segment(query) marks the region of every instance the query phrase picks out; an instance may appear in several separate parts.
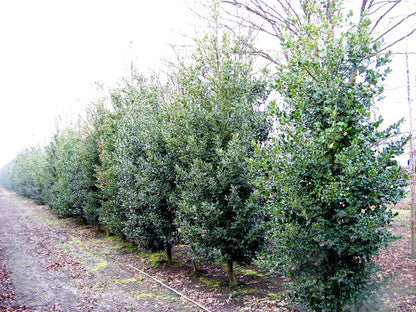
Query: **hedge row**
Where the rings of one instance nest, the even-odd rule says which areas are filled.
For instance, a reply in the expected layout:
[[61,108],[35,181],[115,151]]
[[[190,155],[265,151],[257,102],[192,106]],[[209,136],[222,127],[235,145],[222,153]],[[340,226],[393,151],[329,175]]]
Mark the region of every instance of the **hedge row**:
[[[141,250],[166,250],[168,261],[172,261],[172,247],[179,242],[188,244],[190,257],[196,262],[213,261],[225,263],[231,287],[237,284],[232,263],[248,264],[258,259],[272,270],[279,270],[291,279],[291,298],[307,309],[318,311],[342,311],[358,305],[373,289],[375,267],[373,261],[379,250],[394,238],[386,229],[394,215],[385,205],[396,202],[403,196],[406,183],[394,158],[402,153],[408,138],[397,136],[400,123],[379,131],[382,120],[372,121],[369,112],[376,98],[380,98],[388,57],[379,54],[369,35],[370,21],[364,20],[354,27],[347,19],[326,13],[327,3],[311,1],[305,8],[308,18],[302,21],[297,32],[282,36],[282,47],[287,63],[277,67],[275,78],[269,80],[266,72],[255,72],[249,40],[235,37],[222,32],[217,20],[211,33],[201,40],[190,62],[182,64],[166,86],[141,76],[124,82],[110,93],[109,106],[99,103],[91,107],[85,121],[56,133],[46,148],[28,150],[3,169],[0,177],[3,185],[49,206],[61,215],[82,217],[86,222],[105,225],[112,233],[135,242]],[[271,89],[278,91],[284,101],[265,105]],[[335,30],[352,28],[351,32],[334,34]],[[329,3],[334,10],[342,1]],[[279,129],[270,135],[272,123]]]
[[259,108],[265,101],[267,84],[263,75],[253,75],[252,61],[248,57],[246,41],[233,42],[228,34],[222,37],[207,37],[202,40],[191,64],[178,72],[175,78],[177,85],[162,86],[149,79],[137,75],[132,81],[125,81],[110,93],[111,108],[98,103],[90,108],[85,121],[58,132],[45,149],[31,149],[20,155],[0,173],[3,185],[50,207],[62,216],[77,216],[92,224],[102,224],[113,233],[136,243],[140,249],[156,251],[165,250],[170,263],[172,260],[171,248],[180,241],[189,245],[192,259],[196,261],[216,261],[226,263],[231,285],[236,283],[232,263],[250,264],[265,245],[263,224],[266,218],[263,202],[257,194],[253,183],[259,172],[251,169],[247,160],[254,156],[254,141],[263,142],[267,137],[269,126],[267,114]]

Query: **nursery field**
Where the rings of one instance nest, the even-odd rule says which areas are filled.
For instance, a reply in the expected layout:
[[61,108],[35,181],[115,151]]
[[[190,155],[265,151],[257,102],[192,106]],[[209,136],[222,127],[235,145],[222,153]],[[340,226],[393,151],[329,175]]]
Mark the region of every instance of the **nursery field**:
[[[285,297],[284,277],[280,276],[269,277],[258,267],[236,267],[239,286],[233,289],[229,288],[222,266],[215,264],[201,264],[201,274],[195,275],[192,271],[192,264],[188,259],[185,246],[176,246],[173,251],[175,261],[173,265],[167,265],[163,254],[151,254],[138,252],[134,246],[115,237],[97,233],[92,226],[84,225],[76,219],[59,217],[46,206],[39,205],[4,189],[0,189],[0,311],[205,311],[271,311],[297,311],[294,307],[290,308]],[[362,311],[416,311],[416,260],[409,260],[409,221],[408,198],[393,208],[399,214],[390,231],[402,235],[400,239],[390,244],[389,248],[381,251],[377,261],[381,267],[380,273],[388,276],[377,297],[369,299]],[[143,273],[147,273],[170,288],[163,286]],[[178,295],[173,289],[184,296]]]

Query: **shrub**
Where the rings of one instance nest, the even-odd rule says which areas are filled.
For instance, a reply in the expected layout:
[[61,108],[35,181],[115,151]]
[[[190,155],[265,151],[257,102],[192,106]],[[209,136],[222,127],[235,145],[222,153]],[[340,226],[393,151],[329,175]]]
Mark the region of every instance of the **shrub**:
[[287,34],[282,45],[289,61],[289,66],[279,68],[276,86],[283,99],[280,105],[274,105],[272,112],[279,122],[279,132],[268,148],[259,150],[260,162],[270,174],[260,182],[269,198],[269,211],[274,217],[271,230],[274,249],[269,259],[291,279],[291,296],[309,310],[320,311],[341,311],[348,306],[357,304],[368,295],[374,285],[372,277],[376,269],[372,257],[393,238],[386,228],[392,222],[393,214],[385,205],[397,202],[404,194],[403,188],[405,184],[400,173],[400,167],[393,158],[402,153],[406,138],[396,138],[399,123],[380,131],[382,120],[372,121],[370,117],[370,109],[382,90],[382,82],[387,72],[382,70],[389,58],[377,55],[378,44],[371,44],[368,21],[363,19],[353,31],[336,35],[333,29],[343,29],[342,19],[335,14],[339,8],[335,3],[327,8],[319,3],[310,7],[309,22],[305,22],[299,34]]
[[265,100],[266,84],[262,78],[255,77],[252,70],[252,64],[246,53],[247,42],[242,39],[234,41],[229,34],[215,35],[223,32],[216,20],[212,34],[206,36],[198,44],[198,48],[193,58],[193,64],[182,69],[178,76],[179,91],[171,105],[171,132],[168,138],[169,145],[181,158],[177,168],[180,204],[177,221],[178,229],[182,238],[190,245],[192,260],[213,260],[219,262],[225,262],[231,287],[237,284],[233,268],[233,262],[247,264],[251,262],[263,245],[263,231],[262,224],[265,217],[262,205],[253,196],[255,189],[253,182],[253,172],[250,171],[247,159],[253,155],[252,140],[257,141],[267,137],[268,125],[265,117],[258,107]]

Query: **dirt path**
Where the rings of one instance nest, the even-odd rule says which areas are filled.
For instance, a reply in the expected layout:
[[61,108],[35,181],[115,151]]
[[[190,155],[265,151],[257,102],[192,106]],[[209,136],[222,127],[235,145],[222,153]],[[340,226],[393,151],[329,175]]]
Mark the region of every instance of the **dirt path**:
[[[194,312],[202,310],[195,305],[173,293],[130,267],[140,268],[214,312],[255,311],[270,312],[297,311],[289,306],[285,296],[284,279],[280,276],[269,277],[256,266],[243,267],[235,265],[240,286],[236,290],[228,289],[226,276],[220,264],[205,264],[200,275],[192,275],[192,262],[188,259],[185,246],[174,247],[175,265],[165,266],[162,254],[138,253],[133,245],[113,237],[106,237],[102,234],[97,234],[91,226],[86,226],[74,219],[60,217],[51,212],[49,207],[36,205],[30,200],[19,197],[13,193],[0,188],[0,312],[35,311],[169,311]],[[377,296],[365,303],[363,311],[375,311],[378,306],[380,311],[416,312],[416,260],[409,258],[409,221],[408,204],[405,200],[394,207],[400,214],[390,229],[396,235],[401,235],[401,239],[391,243],[387,249],[380,251],[380,256],[376,261],[381,267],[380,274],[390,277],[380,290]]]
[[[0,299],[0,311],[165,311],[198,311],[192,305],[127,267],[128,263],[137,267],[141,264],[130,259],[128,252],[123,252],[123,244],[109,240],[97,240],[92,229],[52,215],[48,207],[34,205],[32,201],[19,198],[13,193],[0,189],[0,259],[3,295]],[[74,226],[80,227],[74,232]]]

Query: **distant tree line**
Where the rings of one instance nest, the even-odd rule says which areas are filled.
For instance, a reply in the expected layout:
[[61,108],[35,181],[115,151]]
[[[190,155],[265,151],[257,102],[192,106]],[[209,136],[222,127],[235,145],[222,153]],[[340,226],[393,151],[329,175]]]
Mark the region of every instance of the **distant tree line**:
[[[400,200],[404,195],[405,180],[394,157],[402,153],[407,138],[392,138],[397,134],[399,123],[378,131],[382,120],[372,121],[368,112],[374,100],[380,96],[389,55],[377,55],[378,44],[369,37],[370,21],[363,15],[358,24],[351,26],[349,19],[339,14],[340,2],[309,1],[295,34],[282,27],[282,46],[288,64],[277,65],[275,73],[256,69],[250,36],[238,36],[226,30],[219,20],[218,2],[214,1],[209,31],[202,39],[196,40],[197,46],[190,60],[183,63],[166,84],[142,75],[121,82],[109,95],[110,106],[101,100],[90,107],[86,117],[75,125],[58,131],[46,147],[28,149],[0,170],[0,182],[5,187],[47,206],[62,216],[80,217],[90,224],[103,225],[113,234],[131,240],[142,250],[166,251],[168,262],[172,263],[172,248],[180,242],[189,246],[189,255],[195,264],[211,261],[224,263],[231,287],[237,285],[233,264],[251,264],[254,260],[271,270],[285,274],[290,280],[289,295],[302,308],[318,311],[339,311],[359,304],[373,288],[374,266],[371,258],[394,237],[386,229],[394,217],[386,205]],[[282,101],[269,101],[269,94],[278,91]],[[336,32],[346,25],[351,28],[349,32]]]

